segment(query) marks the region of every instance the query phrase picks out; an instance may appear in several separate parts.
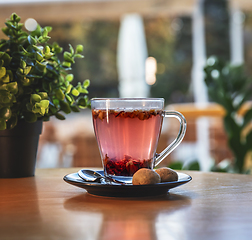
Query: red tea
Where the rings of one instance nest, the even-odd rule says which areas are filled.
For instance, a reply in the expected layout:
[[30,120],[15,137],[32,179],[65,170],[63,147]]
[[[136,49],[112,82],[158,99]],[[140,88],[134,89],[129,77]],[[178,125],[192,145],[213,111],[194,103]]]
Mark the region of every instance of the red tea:
[[131,176],[139,169],[143,167],[153,169],[155,151],[157,146],[162,124],[163,116],[162,110],[134,110],[130,111],[118,110],[103,110],[93,109],[92,111],[95,133],[102,157],[105,172],[107,175],[126,176]]

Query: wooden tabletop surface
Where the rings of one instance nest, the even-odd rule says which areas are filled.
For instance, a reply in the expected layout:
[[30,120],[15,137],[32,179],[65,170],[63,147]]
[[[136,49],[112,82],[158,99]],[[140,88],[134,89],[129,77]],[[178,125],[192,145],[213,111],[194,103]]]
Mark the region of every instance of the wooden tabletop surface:
[[107,198],[91,196],[83,189],[68,184],[62,180],[64,175],[75,172],[80,169],[69,168],[67,169],[37,169],[35,177],[16,179],[0,179],[0,240],[10,240],[64,239],[69,240],[81,239],[88,240],[158,240],[169,239],[173,240],[180,239],[205,240],[212,239],[217,240],[252,239],[252,175],[244,175],[221,173],[187,172],[194,180],[184,185],[170,190],[169,194],[163,197],[140,199]]

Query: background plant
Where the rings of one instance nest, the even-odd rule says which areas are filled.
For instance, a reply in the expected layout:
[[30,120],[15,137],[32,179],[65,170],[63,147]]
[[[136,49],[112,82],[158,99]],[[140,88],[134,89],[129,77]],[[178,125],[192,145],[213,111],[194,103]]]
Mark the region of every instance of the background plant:
[[213,101],[223,106],[226,112],[223,120],[226,133],[227,133],[228,141],[230,148],[234,155],[234,159],[232,169],[232,171],[241,173],[245,172],[244,166],[246,157],[252,149],[252,132],[250,125],[252,118],[252,109],[247,110],[243,116],[237,114],[247,100],[251,99],[252,94],[251,87],[251,79],[246,76],[243,65],[235,66],[225,62],[218,58],[214,57],[210,57],[207,61],[204,71],[205,71],[205,82],[208,88],[208,93],[212,101]]
[[[74,77],[69,71],[76,58],[82,58],[83,45],[77,45],[76,50],[69,44],[69,51],[64,51],[57,43],[49,44],[48,42],[50,38],[47,34],[53,29],[48,26],[43,28],[38,25],[36,30],[31,32],[27,32],[23,30],[23,25],[20,21],[20,17],[15,13],[5,22],[6,27],[2,28],[3,33],[9,38],[0,40],[0,130],[12,128],[16,125],[19,119],[24,119],[29,122],[34,122],[39,119],[48,120],[53,115],[57,118],[62,120],[66,118],[60,113],[80,112],[79,108],[84,108],[88,106],[87,88],[90,82],[87,80],[74,86],[71,83]],[[62,60],[60,58],[60,53],[63,53]]]

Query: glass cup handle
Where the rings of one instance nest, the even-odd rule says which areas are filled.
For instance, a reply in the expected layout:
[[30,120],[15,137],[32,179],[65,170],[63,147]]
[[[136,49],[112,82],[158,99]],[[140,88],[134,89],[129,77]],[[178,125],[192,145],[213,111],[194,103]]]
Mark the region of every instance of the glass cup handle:
[[183,139],[185,135],[186,131],[186,127],[187,125],[185,117],[180,113],[176,111],[164,111],[164,117],[173,117],[177,119],[180,123],[180,127],[179,132],[175,140],[159,154],[156,154],[155,164],[154,165],[156,166],[163,160],[179,145]]

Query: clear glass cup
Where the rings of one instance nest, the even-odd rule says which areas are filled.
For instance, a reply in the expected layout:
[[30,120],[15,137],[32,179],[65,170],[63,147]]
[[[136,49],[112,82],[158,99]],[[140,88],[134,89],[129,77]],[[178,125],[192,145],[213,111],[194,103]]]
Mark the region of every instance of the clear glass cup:
[[[184,117],[181,113],[174,111],[168,111],[164,110],[164,98],[158,98],[95,98],[91,100],[93,124],[96,137],[99,148],[105,175],[126,182],[130,181],[134,173],[141,168],[147,168],[152,169],[156,166],[176,148],[182,141],[186,131],[186,121]],[[156,151],[164,117],[173,117],[179,120],[180,126],[178,134],[175,140],[158,155]]]

